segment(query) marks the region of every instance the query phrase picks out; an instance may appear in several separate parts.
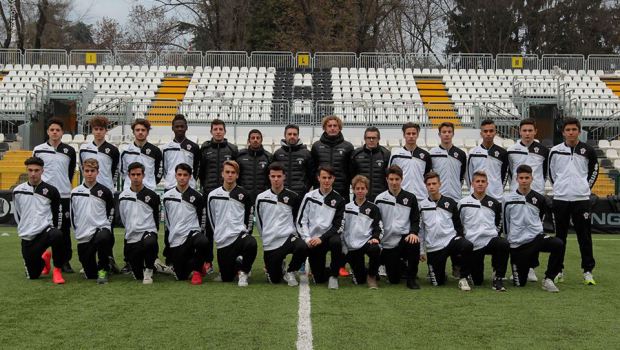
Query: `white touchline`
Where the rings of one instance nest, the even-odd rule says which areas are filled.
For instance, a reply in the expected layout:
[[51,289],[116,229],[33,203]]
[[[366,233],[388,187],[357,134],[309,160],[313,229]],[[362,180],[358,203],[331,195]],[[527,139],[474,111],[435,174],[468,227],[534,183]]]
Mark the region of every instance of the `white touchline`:
[[296,348],[299,350],[309,350],[313,349],[313,341],[311,317],[311,308],[310,291],[307,274],[303,273],[300,277],[299,294],[298,325],[297,323],[297,337]]

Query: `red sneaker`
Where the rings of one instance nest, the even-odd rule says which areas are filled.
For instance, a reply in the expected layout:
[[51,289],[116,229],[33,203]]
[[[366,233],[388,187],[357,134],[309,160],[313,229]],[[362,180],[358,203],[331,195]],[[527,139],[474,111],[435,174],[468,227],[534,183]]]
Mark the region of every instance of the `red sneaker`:
[[191,282],[192,285],[201,285],[202,283],[202,276],[201,272],[195,271],[194,271],[192,275]]
[[203,265],[201,270],[200,273],[202,277],[206,276],[208,274],[213,272],[213,270],[212,263],[208,262],[205,262]]
[[52,280],[54,284],[64,284],[65,282],[64,278],[63,280],[62,272],[61,268],[55,267],[54,266]]
[[350,276],[350,274],[348,270],[344,267],[341,267],[339,270],[339,276],[342,277],[346,277]]
[[52,255],[50,251],[48,250],[47,250],[42,254],[42,258],[44,261],[44,267],[42,270],[41,274],[43,275],[47,275],[50,273],[51,269],[51,263],[50,265]]

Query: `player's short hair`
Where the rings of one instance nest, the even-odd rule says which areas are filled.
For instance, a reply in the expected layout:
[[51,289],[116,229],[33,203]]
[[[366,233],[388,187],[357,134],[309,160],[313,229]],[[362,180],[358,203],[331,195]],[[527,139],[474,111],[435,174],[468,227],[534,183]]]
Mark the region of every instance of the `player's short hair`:
[[192,169],[191,166],[185,163],[180,163],[175,166],[175,174],[178,170],[182,170],[188,172],[191,177],[192,173]]
[[322,127],[324,131],[326,127],[326,126],[329,121],[336,121],[340,130],[342,130],[343,126],[342,120],[338,117],[334,115],[328,115],[330,116],[325,116],[322,120]]
[[285,173],[286,175],[286,170],[282,163],[277,162],[273,162],[275,163],[270,164],[268,168],[268,173],[270,173],[272,171],[282,171],[284,175]]
[[522,173],[526,173],[532,175],[533,171],[531,167],[529,165],[523,164],[521,165],[519,165],[516,170],[517,175]]
[[368,190],[370,187],[370,182],[368,178],[366,176],[362,175],[357,175],[352,179],[351,183],[353,188],[359,183],[363,183]]
[[173,119],[172,122],[173,125],[174,123],[174,122],[179,120],[184,122],[187,126],[187,121],[185,115],[181,114],[176,114]]
[[89,121],[91,129],[95,128],[96,127],[106,128],[107,129],[109,124],[109,120],[107,117],[103,116],[96,116],[92,118]]
[[424,177],[424,183],[425,183],[429,180],[435,178],[440,182],[441,180],[439,174],[433,171],[429,171]]
[[472,179],[476,177],[483,177],[488,180],[488,177],[485,171],[481,170],[478,170],[474,172],[472,176]]
[[52,118],[50,118],[47,123],[46,130],[52,125],[55,124],[59,126],[60,126],[61,130],[65,131],[64,130],[64,123],[61,119],[54,117]]
[[321,172],[324,171],[328,173],[330,175],[335,177],[336,176],[336,172],[334,168],[332,166],[328,165],[322,165],[318,167],[317,175],[318,174],[319,176]]
[[378,136],[379,140],[381,136],[379,129],[378,128],[374,126],[369,126],[371,127],[367,127],[364,132],[364,138],[365,138],[367,133],[370,132],[376,132]]
[[248,136],[248,141],[249,141],[252,134],[258,134],[262,137],[260,138],[263,139],[263,136],[261,131],[257,129],[253,129],[249,131]]
[[213,127],[216,125],[222,125],[225,131],[226,129],[226,125],[224,121],[220,119],[217,118],[212,120],[210,126],[210,130],[213,130]]
[[386,177],[387,177],[391,174],[392,174],[399,176],[402,180],[403,176],[403,172],[400,166],[396,165],[391,165],[393,166],[389,166],[386,171]]
[[142,163],[138,162],[132,162],[134,163],[129,164],[127,172],[129,174],[132,170],[137,169],[141,169],[143,175],[145,172],[145,167]]
[[293,129],[297,130],[297,131],[299,135],[299,130],[300,130],[298,125],[294,124],[288,124],[285,128],[284,130],[285,136],[288,129]]
[[137,118],[132,122],[131,127],[132,131],[134,131],[136,125],[140,125],[144,126],[149,132],[151,129],[151,124],[147,119],[141,118]]
[[576,118],[572,117],[567,117],[563,119],[562,126],[562,130],[564,130],[566,126],[571,125],[576,125],[579,130],[581,130],[581,125],[580,121]]
[[442,128],[445,127],[451,128],[454,133],[455,127],[454,123],[450,122],[442,122],[438,127],[438,131],[441,131]]
[[229,166],[233,167],[236,173],[239,174],[240,169],[239,165],[236,161],[232,160],[228,160],[223,162],[222,171],[224,168],[224,166]]
[[524,125],[532,125],[536,130],[537,124],[536,126],[536,121],[532,118],[528,118],[521,120],[519,124],[519,128],[520,128]]
[[485,119],[481,122],[480,127],[482,128],[483,126],[490,125],[494,125],[495,127],[495,123],[492,119],[488,118],[486,119]]
[[82,167],[84,168],[88,167],[89,168],[93,168],[97,170],[99,170],[99,163],[97,159],[93,158],[91,158],[84,160],[82,163]]
[[24,165],[26,166],[33,165],[37,165],[41,167],[44,167],[44,160],[38,157],[34,156],[28,158],[24,161]]
[[410,122],[406,122],[408,123],[403,124],[402,128],[402,132],[405,133],[407,129],[411,128],[415,128],[419,134],[420,129],[420,125],[416,123]]

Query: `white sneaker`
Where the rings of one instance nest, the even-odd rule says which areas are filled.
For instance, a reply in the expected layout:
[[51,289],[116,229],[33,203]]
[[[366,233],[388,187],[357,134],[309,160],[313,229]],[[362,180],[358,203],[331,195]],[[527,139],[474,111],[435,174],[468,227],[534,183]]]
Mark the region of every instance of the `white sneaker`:
[[241,287],[247,287],[248,285],[248,276],[245,272],[241,271],[240,271],[238,275],[238,286]]
[[538,282],[538,278],[537,277],[534,269],[532,268],[530,268],[528,272],[528,281],[531,282]]
[[143,270],[143,284],[147,285],[148,284],[153,284],[153,269],[149,269],[147,268]]
[[460,280],[459,278],[458,286],[460,290],[465,291],[471,291],[471,288],[466,278],[461,278]]
[[328,289],[337,289],[339,288],[338,279],[337,277],[330,276],[329,278],[328,285]]
[[379,276],[386,277],[387,277],[387,273],[386,270],[385,265],[380,265],[379,268],[378,272]]
[[159,273],[170,275],[174,275],[174,271],[171,266],[166,265],[158,258],[157,258],[154,263],[155,270]]
[[584,272],[583,274],[584,284],[587,285],[596,285],[596,283],[591,272]]
[[299,284],[297,280],[294,272],[288,272],[284,274],[283,279],[283,280],[287,282],[289,286],[293,287],[298,285]]
[[554,293],[559,292],[559,290],[552,280],[548,278],[545,278],[542,283],[542,289],[549,292],[553,292]]
[[561,272],[560,271],[556,277],[555,276],[554,282],[557,283],[563,283],[564,281],[564,275],[562,271]]

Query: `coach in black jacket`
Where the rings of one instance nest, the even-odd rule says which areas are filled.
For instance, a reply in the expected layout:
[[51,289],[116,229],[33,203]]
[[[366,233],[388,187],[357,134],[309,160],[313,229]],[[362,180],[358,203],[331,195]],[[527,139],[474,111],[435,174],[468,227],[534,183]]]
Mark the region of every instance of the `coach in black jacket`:
[[229,143],[225,137],[226,132],[225,123],[219,119],[214,119],[211,123],[211,131],[212,139],[203,143],[200,150],[200,161],[199,178],[203,193],[206,197],[210,191],[222,185],[222,179],[221,175],[223,162],[227,160],[235,160],[238,155],[238,148],[234,145]]
[[364,137],[364,145],[354,150],[351,157],[351,176],[362,175],[366,177],[370,180],[370,186],[367,199],[372,202],[377,195],[387,190],[386,174],[386,170],[390,157],[390,151],[379,144],[380,136],[380,131],[375,127],[369,127],[365,130]]
[[287,175],[285,181],[285,187],[297,193],[302,198],[310,189],[312,185],[311,178],[314,172],[314,164],[310,152],[299,138],[299,126],[292,124],[286,126],[283,140],[281,140],[281,148],[275,151],[273,157],[273,162],[280,162],[285,169]]
[[248,135],[248,148],[241,150],[236,160],[240,167],[239,185],[251,194],[252,204],[258,195],[269,188],[268,173],[268,167],[272,160],[272,154],[264,149],[262,143],[263,139],[262,134],[258,129],[252,129]]
[[[347,204],[350,200],[350,182],[352,178],[349,164],[354,147],[350,142],[345,141],[341,132],[342,128],[342,123],[341,119],[335,116],[327,116],[323,118],[322,125],[324,132],[319,140],[312,145],[311,153],[314,164],[317,169],[323,165],[328,165],[334,168],[336,174],[336,178],[333,187],[345,200]],[[318,189],[318,177],[313,175],[314,187]]]

